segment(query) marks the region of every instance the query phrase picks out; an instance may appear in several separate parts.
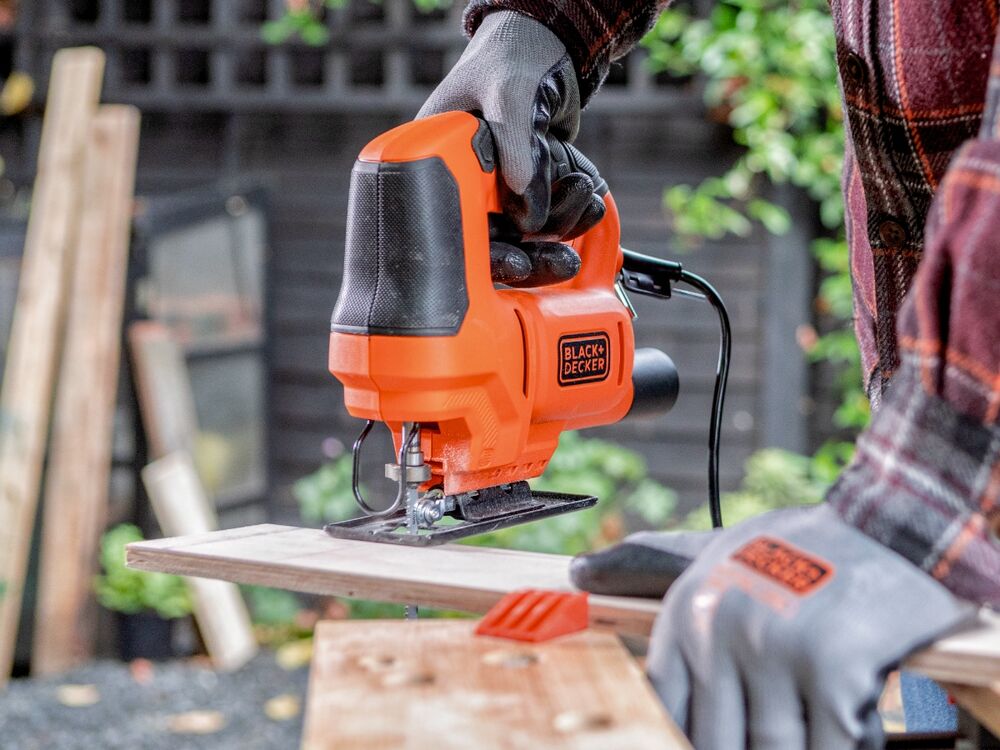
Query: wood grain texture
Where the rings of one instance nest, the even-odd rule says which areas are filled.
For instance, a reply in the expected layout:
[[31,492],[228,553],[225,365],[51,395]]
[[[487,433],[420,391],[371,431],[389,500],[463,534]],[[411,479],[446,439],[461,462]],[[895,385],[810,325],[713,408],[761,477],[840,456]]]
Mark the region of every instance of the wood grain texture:
[[137,321],[129,326],[128,336],[133,372],[142,420],[152,458],[161,458],[175,451],[184,451],[194,456],[198,428],[193,393],[183,352],[166,326],[156,321]]
[[320,622],[316,632],[303,744],[303,750],[396,750],[455,750],[473,748],[484,750],[669,750],[691,747],[664,711],[638,665],[613,634],[588,631],[540,644],[523,644],[471,634],[475,623],[466,621]]
[[946,691],[970,714],[984,727],[996,736],[1000,736],[1000,682],[995,683],[991,686],[977,686],[952,683],[941,681],[941,687]]
[[[233,583],[205,578],[187,578],[194,602],[194,613],[208,652],[215,666],[225,672],[240,668],[257,653],[257,644],[247,609],[237,586]],[[166,534],[172,535],[205,533],[217,529],[217,520],[190,457],[182,452],[175,452],[146,466],[142,472],[142,479],[161,529]]]
[[99,98],[104,66],[104,54],[96,48],[65,49],[56,54],[52,70],[14,316],[8,346],[0,405],[0,587],[3,597],[0,606],[0,686],[5,685],[11,670],[26,567],[39,495],[40,479],[50,416],[60,331],[65,315],[66,281],[78,224],[85,146]]
[[979,614],[979,626],[962,631],[940,640],[932,647],[913,656],[906,662],[906,667],[923,673],[936,680],[988,687],[1000,682],[1000,614],[984,609]]
[[106,521],[115,405],[118,381],[121,332],[139,133],[140,113],[133,106],[107,105],[100,107],[92,123],[85,160],[84,189],[79,229],[76,239],[64,345],[57,386],[44,496],[41,555],[32,661],[32,672],[45,675],[64,671],[88,659],[92,655],[96,622],[90,584],[96,569],[98,541]]
[[[569,557],[458,545],[444,545],[425,549],[334,539],[321,530],[264,524],[219,532],[135,543],[127,548],[127,564],[134,568],[213,578],[313,593],[371,599],[484,613],[509,591],[526,588],[572,590],[568,576]],[[590,601],[591,624],[633,634],[647,634],[660,605],[656,601],[622,597],[591,596]]]
[[[134,543],[127,547],[127,565],[140,569],[208,577],[326,595],[336,595],[439,607],[483,614],[508,591],[526,588],[573,590],[568,578],[569,557],[565,556],[453,545],[418,549],[389,545],[333,539],[320,530],[264,524],[212,533]],[[970,685],[989,686],[1000,680],[1000,616],[984,611],[978,626],[947,637],[911,658],[906,665],[933,678]],[[590,600],[591,625],[629,634],[648,635],[660,605],[656,600],[591,595]]]

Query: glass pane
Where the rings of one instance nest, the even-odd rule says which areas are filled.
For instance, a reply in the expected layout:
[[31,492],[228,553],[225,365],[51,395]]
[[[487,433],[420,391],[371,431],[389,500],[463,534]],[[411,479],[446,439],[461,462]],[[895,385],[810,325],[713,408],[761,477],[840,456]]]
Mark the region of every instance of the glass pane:
[[236,500],[261,493],[265,490],[264,468],[265,464],[264,439],[263,368],[258,354],[252,353],[200,358],[189,361],[190,376],[199,423],[199,433],[195,448],[195,461],[206,489],[223,506],[228,499]]
[[225,214],[160,235],[150,243],[147,305],[150,316],[167,323],[184,348],[193,349],[260,341],[261,335],[262,268],[265,236],[263,217],[259,212],[247,209],[243,202],[240,210]]

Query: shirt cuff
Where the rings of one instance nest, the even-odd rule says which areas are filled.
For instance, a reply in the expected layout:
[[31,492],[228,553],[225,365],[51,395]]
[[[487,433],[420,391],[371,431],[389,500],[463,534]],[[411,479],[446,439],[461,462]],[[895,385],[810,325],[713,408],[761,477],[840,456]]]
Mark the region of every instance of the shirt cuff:
[[1000,544],[994,531],[1000,512],[1000,428],[972,419],[921,386],[915,356],[907,354],[869,428],[858,439],[856,456],[826,497],[845,521],[890,548],[934,577],[958,596],[982,604],[1000,606]]
[[564,44],[577,73],[582,105],[586,104],[607,76],[611,61],[627,53],[649,29],[666,0],[471,0],[464,13],[464,26],[466,34],[471,37],[486,14],[499,10],[513,11],[530,17],[548,27]]

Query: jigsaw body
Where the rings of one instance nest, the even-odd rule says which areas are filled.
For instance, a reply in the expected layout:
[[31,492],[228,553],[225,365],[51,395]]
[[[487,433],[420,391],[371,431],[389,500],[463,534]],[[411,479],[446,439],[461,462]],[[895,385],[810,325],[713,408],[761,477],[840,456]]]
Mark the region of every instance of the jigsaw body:
[[[329,370],[343,385],[348,413],[369,421],[355,446],[355,495],[369,516],[327,528],[333,535],[417,544],[434,543],[592,504],[593,498],[530,492],[525,481],[543,473],[563,431],[617,422],[631,411],[668,411],[677,395],[677,374],[670,359],[659,350],[635,350],[631,310],[619,285],[623,263],[618,215],[611,194],[605,194],[606,216],[572,244],[583,260],[579,274],[568,282],[528,290],[495,286],[490,276],[490,216],[502,213],[491,137],[485,123],[470,114],[454,112],[402,125],[375,139],[363,150],[352,174],[344,279],[333,317],[329,351]],[[392,431],[397,455],[386,471],[399,488],[388,508],[376,509],[358,491],[359,452],[370,428],[381,421]]]

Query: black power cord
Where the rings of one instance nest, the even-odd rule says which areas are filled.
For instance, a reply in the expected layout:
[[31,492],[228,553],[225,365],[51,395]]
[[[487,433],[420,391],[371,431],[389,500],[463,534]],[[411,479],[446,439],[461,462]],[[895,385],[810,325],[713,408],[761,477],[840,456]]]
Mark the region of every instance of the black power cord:
[[731,324],[725,304],[716,289],[704,278],[683,268],[680,263],[665,260],[623,249],[624,260],[620,280],[624,288],[639,294],[661,298],[670,298],[673,284],[683,283],[697,290],[699,295],[677,290],[678,294],[707,300],[717,312],[720,328],[720,345],[711,412],[708,443],[708,475],[710,512],[713,527],[721,528],[723,524],[721,509],[719,471],[719,461],[723,413],[731,358],[732,342]]
[[720,328],[720,345],[713,396],[709,434],[709,459],[708,476],[711,520],[714,528],[721,528],[723,524],[721,509],[719,478],[719,460],[724,403],[727,388],[732,346],[731,324],[726,307],[720,295],[710,283],[702,277],[689,271],[681,270],[680,281],[700,291],[717,312]]

